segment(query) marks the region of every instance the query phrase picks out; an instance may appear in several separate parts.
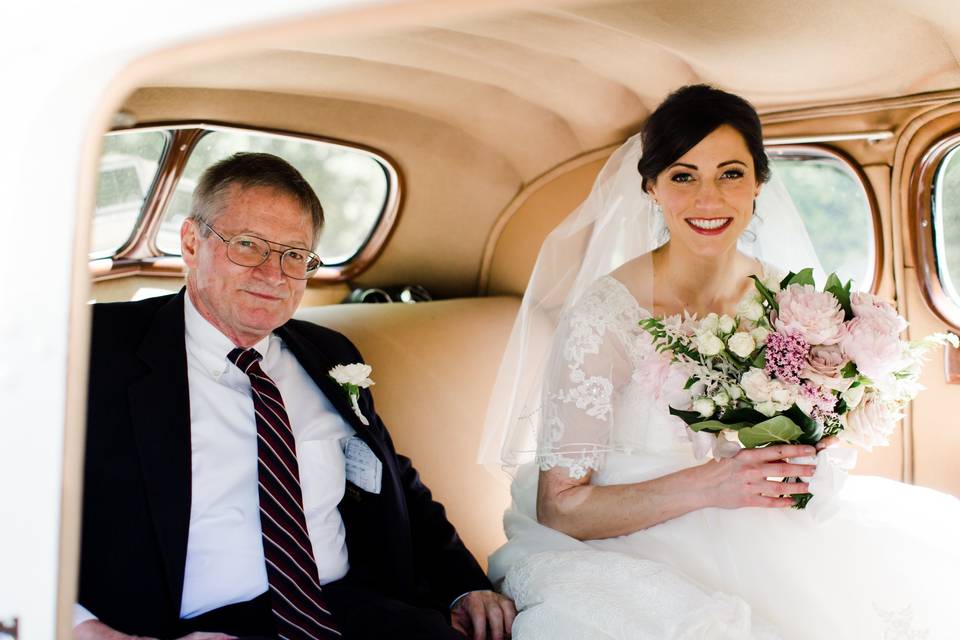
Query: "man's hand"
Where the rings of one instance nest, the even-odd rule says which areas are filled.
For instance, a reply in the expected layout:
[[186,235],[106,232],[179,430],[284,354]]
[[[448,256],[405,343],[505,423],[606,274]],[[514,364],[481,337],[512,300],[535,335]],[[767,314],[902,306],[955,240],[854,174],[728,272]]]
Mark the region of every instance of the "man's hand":
[[458,600],[451,611],[451,623],[453,628],[473,640],[500,640],[511,637],[513,621],[516,615],[516,609],[512,600],[493,591],[472,591]]
[[[74,640],[152,640],[143,637],[124,634],[111,628],[98,620],[89,620],[78,625],[74,629]],[[193,632],[179,640],[234,640],[234,636],[219,633],[199,632]]]

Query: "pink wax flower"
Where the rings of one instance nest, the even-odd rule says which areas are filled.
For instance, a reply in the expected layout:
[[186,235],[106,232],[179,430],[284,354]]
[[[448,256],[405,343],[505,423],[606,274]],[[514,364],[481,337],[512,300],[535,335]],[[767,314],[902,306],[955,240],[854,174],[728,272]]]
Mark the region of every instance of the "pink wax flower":
[[798,333],[790,333],[772,332],[767,339],[764,371],[769,375],[791,384],[800,384],[801,375],[807,364],[807,356],[810,348],[803,336]]

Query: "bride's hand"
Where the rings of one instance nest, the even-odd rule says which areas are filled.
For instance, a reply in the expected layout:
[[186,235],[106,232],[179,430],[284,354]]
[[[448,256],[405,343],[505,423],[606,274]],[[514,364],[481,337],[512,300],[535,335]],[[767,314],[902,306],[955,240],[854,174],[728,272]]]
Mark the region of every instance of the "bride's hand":
[[784,461],[788,458],[817,455],[814,447],[805,445],[776,445],[755,449],[743,449],[731,458],[705,463],[701,468],[705,475],[704,479],[706,486],[704,493],[710,507],[733,508],[752,506],[761,507],[788,507],[794,504],[791,494],[802,494],[810,492],[806,482],[787,483],[770,478],[810,477],[817,468],[813,465],[794,464]]

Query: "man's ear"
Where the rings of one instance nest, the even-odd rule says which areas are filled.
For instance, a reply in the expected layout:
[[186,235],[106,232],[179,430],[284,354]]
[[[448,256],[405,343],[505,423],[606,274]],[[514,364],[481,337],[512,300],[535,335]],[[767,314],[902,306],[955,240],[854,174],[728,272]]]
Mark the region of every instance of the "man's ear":
[[198,227],[195,221],[188,218],[183,221],[180,231],[182,257],[187,267],[191,269],[195,268],[197,260],[197,254],[201,238],[199,236]]

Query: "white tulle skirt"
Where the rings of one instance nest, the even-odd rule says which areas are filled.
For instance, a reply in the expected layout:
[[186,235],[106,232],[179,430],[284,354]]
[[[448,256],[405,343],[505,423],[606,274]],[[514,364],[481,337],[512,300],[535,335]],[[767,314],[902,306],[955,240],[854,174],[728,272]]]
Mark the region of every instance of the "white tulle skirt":
[[490,557],[491,577],[504,579],[503,590],[516,600],[520,611],[513,636],[517,640],[542,638],[705,639],[721,638],[846,639],[960,639],[960,500],[938,492],[879,478],[851,476],[844,485],[831,516],[818,521],[809,513],[792,509],[703,509],[632,534],[615,538],[581,542],[535,523],[529,475],[514,482],[514,507],[504,516],[509,542]]

